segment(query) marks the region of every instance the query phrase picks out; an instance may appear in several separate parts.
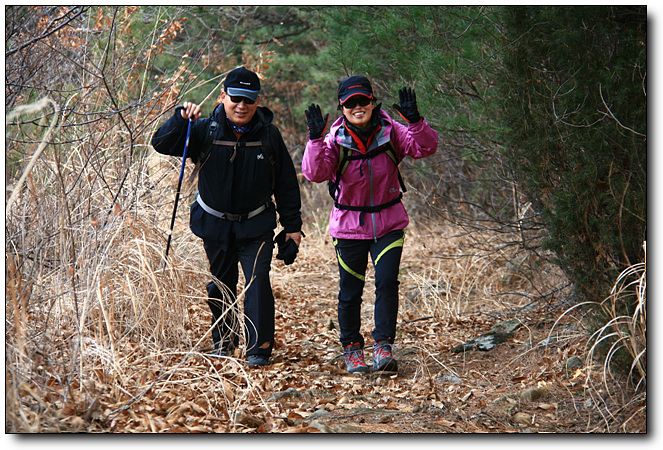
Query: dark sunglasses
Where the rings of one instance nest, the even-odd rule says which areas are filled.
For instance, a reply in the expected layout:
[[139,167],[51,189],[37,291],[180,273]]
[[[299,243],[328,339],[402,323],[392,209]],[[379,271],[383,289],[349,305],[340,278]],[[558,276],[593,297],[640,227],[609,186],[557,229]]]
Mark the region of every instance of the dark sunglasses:
[[238,104],[242,102],[243,101],[248,105],[253,105],[255,102],[255,100],[242,96],[229,96],[231,101],[234,103]]
[[362,95],[356,95],[349,98],[341,105],[348,109],[354,108],[358,105],[364,107],[368,105],[372,100],[369,98]]

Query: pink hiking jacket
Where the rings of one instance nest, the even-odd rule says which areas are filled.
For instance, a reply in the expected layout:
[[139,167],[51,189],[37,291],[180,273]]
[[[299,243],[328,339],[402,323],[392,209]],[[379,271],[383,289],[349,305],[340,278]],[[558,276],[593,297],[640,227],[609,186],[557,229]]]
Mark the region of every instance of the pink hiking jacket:
[[[339,183],[338,202],[343,205],[360,206],[374,206],[384,204],[395,199],[400,193],[397,167],[388,154],[384,152],[370,159],[351,160]],[[329,232],[332,237],[344,239],[377,239],[391,231],[405,229],[409,222],[409,218],[402,201],[377,212],[366,212],[338,209],[335,205],[330,214]],[[391,140],[399,162],[406,156],[418,159],[434,154],[438,145],[438,133],[423,119],[416,123],[411,123],[407,127],[392,119],[384,110],[379,109],[383,126],[372,139],[368,151],[372,151]],[[309,181],[320,183],[329,180],[336,181],[336,175],[340,159],[340,147],[344,146],[352,149],[354,154],[360,151],[343,125],[343,116],[334,122],[325,138],[308,140],[302,162],[302,172]]]

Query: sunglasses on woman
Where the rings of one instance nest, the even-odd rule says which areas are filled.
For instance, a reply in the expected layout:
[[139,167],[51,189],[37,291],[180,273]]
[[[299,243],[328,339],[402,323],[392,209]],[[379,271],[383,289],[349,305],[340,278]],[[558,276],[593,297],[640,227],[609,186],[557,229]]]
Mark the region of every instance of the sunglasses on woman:
[[255,100],[242,96],[230,96],[230,100],[234,103],[238,104],[244,101],[246,105],[251,105],[255,103]]
[[371,99],[362,95],[355,95],[355,96],[348,98],[342,105],[344,108],[351,109],[355,108],[358,105],[364,107],[368,105],[371,101]]

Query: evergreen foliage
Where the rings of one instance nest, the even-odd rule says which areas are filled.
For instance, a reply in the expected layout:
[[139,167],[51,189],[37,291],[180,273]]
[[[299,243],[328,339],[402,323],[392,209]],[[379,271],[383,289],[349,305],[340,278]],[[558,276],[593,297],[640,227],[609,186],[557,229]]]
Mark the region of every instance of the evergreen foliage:
[[504,138],[508,143],[507,157],[533,201],[543,212],[550,233],[545,245],[556,254],[560,265],[576,285],[583,299],[595,301],[605,299],[621,270],[643,259],[642,243],[645,238],[647,197],[646,84],[646,8],[615,6],[562,7],[505,7],[502,14],[507,40],[501,84],[505,120],[509,128]]

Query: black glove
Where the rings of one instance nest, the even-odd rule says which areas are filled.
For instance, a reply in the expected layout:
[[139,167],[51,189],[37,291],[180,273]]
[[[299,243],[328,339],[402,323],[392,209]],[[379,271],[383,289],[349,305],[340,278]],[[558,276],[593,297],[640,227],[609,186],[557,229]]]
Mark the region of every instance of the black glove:
[[411,88],[405,87],[399,90],[399,96],[400,106],[396,104],[392,105],[395,110],[397,110],[404,120],[410,123],[418,122],[421,118],[417,105],[415,92]]
[[329,114],[325,115],[324,120],[319,105],[311,104],[305,112],[305,114],[309,131],[309,137],[311,140],[319,138],[323,136],[326,130],[328,122]]
[[298,247],[295,241],[292,238],[285,242],[286,234],[285,230],[282,230],[275,238],[275,242],[278,246],[278,250],[276,258],[280,260],[283,260],[286,265],[290,265],[295,261],[298,251]]

